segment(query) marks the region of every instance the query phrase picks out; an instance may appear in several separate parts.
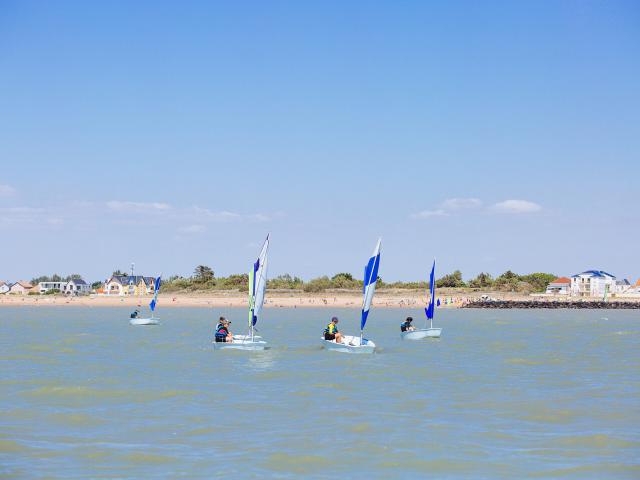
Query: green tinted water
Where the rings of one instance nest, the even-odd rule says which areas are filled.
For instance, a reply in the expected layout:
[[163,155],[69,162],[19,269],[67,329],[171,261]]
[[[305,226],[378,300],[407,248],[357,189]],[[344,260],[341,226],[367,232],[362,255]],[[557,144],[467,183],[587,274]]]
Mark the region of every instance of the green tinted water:
[[251,476],[337,478],[526,478],[640,478],[640,319],[635,311],[494,311],[450,310],[438,312],[438,324],[444,327],[443,339],[417,343],[399,340],[399,322],[408,313],[419,319],[420,311],[373,309],[366,333],[381,349],[373,356],[348,355],[319,349],[319,335],[332,314],[339,314],[343,332],[356,333],[358,310],[266,309],[261,333],[274,347],[266,352],[213,351],[210,341],[215,319],[222,313],[233,319],[236,333],[246,317],[244,310],[161,309],[162,326],[129,327],[128,310],[120,308],[1,308],[0,313],[0,475],[21,478],[110,478]]

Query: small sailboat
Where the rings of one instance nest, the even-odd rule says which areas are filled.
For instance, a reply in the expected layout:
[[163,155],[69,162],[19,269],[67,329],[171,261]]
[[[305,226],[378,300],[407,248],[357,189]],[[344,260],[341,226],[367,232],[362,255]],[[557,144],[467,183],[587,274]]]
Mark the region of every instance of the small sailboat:
[[363,295],[363,304],[361,314],[361,329],[360,336],[352,336],[346,335],[342,336],[342,342],[338,343],[334,340],[327,340],[322,336],[322,340],[324,347],[331,350],[348,353],[374,353],[376,346],[374,342],[363,337],[363,333],[367,320],[375,289],[378,273],[380,261],[380,251],[381,239],[379,239],[373,252],[365,268],[364,276]]
[[[404,340],[421,340],[427,338],[440,338],[442,329],[433,327],[433,320],[435,308],[435,260],[434,260],[430,276],[429,284],[430,292],[430,300],[428,305],[425,309],[426,317],[424,329],[418,329],[410,331],[401,332],[401,338]],[[427,327],[427,321],[431,322]]]
[[151,313],[151,317],[143,318],[139,317],[131,318],[129,322],[130,324],[135,326],[152,325],[156,325],[159,323],[159,319],[153,315],[156,307],[158,294],[161,284],[161,275],[155,279],[154,284],[154,295],[149,305]]
[[233,342],[217,342],[213,341],[214,349],[259,350],[264,350],[269,348],[268,343],[263,340],[261,336],[257,335],[255,327],[260,315],[263,306],[267,280],[267,258],[269,243],[269,234],[264,243],[258,258],[251,268],[249,275],[249,333],[246,335],[233,335]]

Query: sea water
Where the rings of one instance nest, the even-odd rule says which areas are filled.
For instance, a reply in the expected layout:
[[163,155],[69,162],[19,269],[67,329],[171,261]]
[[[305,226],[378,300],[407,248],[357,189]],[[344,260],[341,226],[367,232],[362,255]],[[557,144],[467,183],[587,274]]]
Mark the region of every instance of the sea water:
[[435,322],[444,329],[441,340],[401,342],[399,324],[410,313],[420,325],[422,312],[396,309],[372,309],[365,334],[380,347],[374,355],[352,355],[321,350],[320,335],[332,315],[340,316],[339,329],[348,334],[359,333],[359,311],[347,309],[266,309],[258,327],[272,348],[266,352],[214,351],[210,343],[218,315],[233,319],[232,331],[245,334],[247,313],[239,309],[160,308],[160,326],[130,327],[126,308],[0,308],[0,476],[15,478],[211,478],[215,477],[344,478],[640,478],[640,319],[636,311],[538,310],[438,310]]

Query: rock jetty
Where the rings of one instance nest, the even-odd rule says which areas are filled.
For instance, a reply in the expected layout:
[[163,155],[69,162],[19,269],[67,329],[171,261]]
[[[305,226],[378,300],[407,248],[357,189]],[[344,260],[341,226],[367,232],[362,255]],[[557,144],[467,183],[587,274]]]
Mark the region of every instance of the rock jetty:
[[640,302],[626,301],[610,301],[606,302],[602,301],[552,301],[530,300],[476,300],[464,304],[461,308],[509,309],[640,309]]

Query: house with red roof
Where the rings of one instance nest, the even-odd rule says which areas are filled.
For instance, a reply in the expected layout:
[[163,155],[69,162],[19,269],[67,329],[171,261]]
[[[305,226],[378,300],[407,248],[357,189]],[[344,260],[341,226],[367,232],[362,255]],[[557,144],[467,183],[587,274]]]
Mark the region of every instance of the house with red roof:
[[564,277],[559,277],[552,282],[547,286],[546,293],[554,295],[567,295],[570,293],[571,285],[571,279]]

